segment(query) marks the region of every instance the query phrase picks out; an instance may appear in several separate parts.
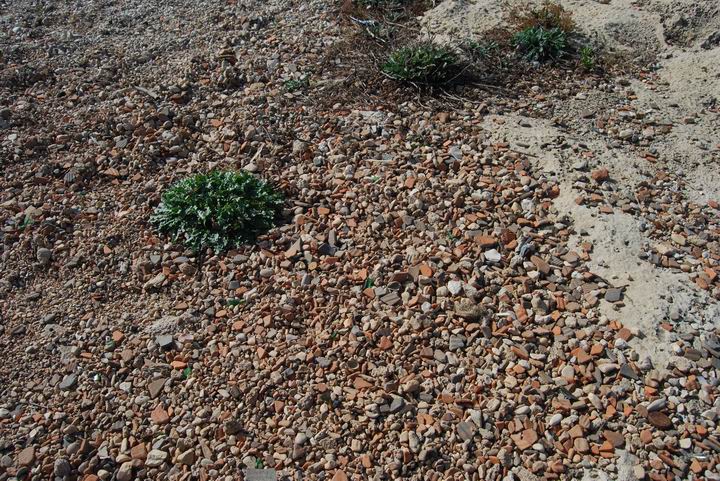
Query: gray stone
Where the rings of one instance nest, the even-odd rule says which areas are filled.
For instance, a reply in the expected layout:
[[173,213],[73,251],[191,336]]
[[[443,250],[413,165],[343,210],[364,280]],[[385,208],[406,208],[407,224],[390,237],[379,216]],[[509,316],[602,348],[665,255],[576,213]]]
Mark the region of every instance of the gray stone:
[[405,405],[405,401],[402,397],[398,396],[392,396],[392,400],[389,409],[390,413],[396,413],[400,411],[404,406]]
[[605,300],[609,302],[617,302],[621,300],[623,295],[623,290],[619,288],[608,288],[605,294]]
[[155,340],[159,347],[164,349],[167,348],[171,347],[173,343],[173,336],[168,334],[164,334],[156,336]]
[[145,463],[145,465],[149,467],[157,467],[162,465],[168,457],[168,453],[164,451],[156,449],[152,449],[148,454]]
[[449,340],[449,350],[451,351],[455,351],[464,347],[465,345],[465,338],[464,336],[452,335]]
[[131,481],[133,477],[132,473],[133,465],[132,461],[127,461],[122,464],[117,472],[116,477],[117,481]]
[[452,295],[457,295],[462,291],[463,287],[463,283],[460,281],[453,280],[453,281],[448,282],[447,287],[449,291]]
[[155,379],[147,385],[150,396],[151,399],[155,399],[159,394],[163,388],[166,381],[165,377],[159,379]]
[[502,260],[502,256],[496,249],[487,250],[484,254],[485,259],[487,263],[494,264],[498,263]]
[[55,476],[62,477],[68,476],[71,472],[72,468],[69,462],[63,458],[55,460],[54,464],[53,469]]
[[475,427],[470,423],[463,421],[458,424],[456,428],[458,434],[463,441],[468,441],[472,439],[475,433]]
[[44,248],[39,248],[37,251],[36,256],[37,260],[43,265],[48,265],[51,260],[52,256],[52,252],[50,249]]
[[177,462],[180,464],[189,466],[194,464],[196,459],[194,449],[191,448],[181,453],[177,458]]
[[77,381],[77,374],[73,373],[68,375],[67,375],[63,378],[58,387],[62,390],[70,390],[76,385]]
[[277,481],[277,476],[276,471],[273,469],[245,469],[244,472],[246,481]]
[[658,411],[664,409],[667,404],[667,403],[666,399],[662,398],[660,398],[653,401],[649,404],[648,403],[647,410],[649,412]]
[[626,378],[630,379],[635,380],[639,379],[638,375],[635,372],[631,367],[630,365],[626,364],[625,364],[621,366],[620,371],[620,375]]

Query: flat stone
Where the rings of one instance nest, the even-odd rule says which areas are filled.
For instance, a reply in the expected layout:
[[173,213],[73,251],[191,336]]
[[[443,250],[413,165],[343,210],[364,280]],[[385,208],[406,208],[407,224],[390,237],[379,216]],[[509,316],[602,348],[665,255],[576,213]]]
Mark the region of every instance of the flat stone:
[[28,446],[30,447],[25,448],[18,454],[17,459],[17,464],[20,466],[30,466],[34,463],[35,459],[35,448],[32,446]]
[[667,404],[667,402],[665,398],[660,398],[653,401],[647,405],[647,411],[650,412],[659,411],[665,408]]
[[462,291],[463,287],[463,283],[459,281],[453,281],[455,280],[448,282],[447,286],[449,291],[453,295],[457,295]]
[[458,316],[470,321],[479,321],[484,319],[487,315],[487,310],[480,305],[472,302],[468,300],[463,300],[463,301],[455,303],[454,307],[454,311]]
[[142,460],[144,461],[147,457],[148,453],[144,443],[139,443],[131,448],[130,453],[131,458],[137,460]]
[[149,383],[147,387],[149,392],[150,398],[153,399],[157,398],[157,397],[162,390],[167,380],[166,378],[160,378],[156,379]]
[[521,450],[525,450],[531,447],[538,439],[538,435],[536,431],[532,429],[527,429],[519,433],[511,435],[511,439],[515,442],[516,446]]
[[490,249],[492,250],[485,251],[483,255],[487,263],[494,264],[500,263],[502,259],[502,255],[495,249]]
[[623,296],[623,290],[619,288],[610,288],[606,290],[605,296],[605,300],[609,302],[617,302],[621,300]]
[[665,430],[673,427],[673,424],[670,418],[665,414],[658,411],[648,413],[647,418],[650,424],[657,428]]
[[145,465],[149,467],[158,467],[162,465],[168,457],[168,453],[164,451],[156,449],[152,449],[148,454],[145,463]]
[[629,364],[626,364],[622,365],[619,372],[621,376],[634,380],[638,380],[639,378],[635,371],[633,370]]
[[541,258],[537,256],[531,256],[530,260],[534,264],[538,271],[545,275],[550,274],[551,267],[546,261]]
[[120,467],[117,472],[116,477],[117,481],[130,481],[133,479],[133,475],[132,471],[133,469],[133,461],[128,461],[123,463],[122,463]]
[[470,423],[463,421],[457,424],[456,430],[458,434],[463,441],[467,441],[471,440],[474,436],[475,432],[475,427]]
[[602,434],[605,439],[609,442],[616,448],[622,448],[625,444],[625,440],[624,436],[620,433],[613,431],[609,430],[605,430]]
[[165,349],[170,347],[174,344],[173,336],[168,334],[163,334],[156,336],[155,341],[159,346],[161,348]]
[[607,168],[600,168],[593,171],[592,171],[591,175],[592,179],[596,181],[597,182],[603,182],[609,179],[609,172]]
[[184,465],[188,465],[189,466],[194,464],[196,459],[194,449],[190,448],[177,456],[177,463]]
[[167,424],[171,420],[167,412],[162,405],[163,404],[158,404],[152,412],[151,417],[152,422],[156,424],[161,425]]
[[54,475],[62,478],[69,475],[72,471],[72,467],[66,458],[60,458],[56,459],[53,465],[53,471]]
[[464,347],[465,345],[465,338],[464,336],[452,335],[449,340],[449,350],[451,351],[455,351],[460,349]]
[[68,391],[72,389],[77,383],[77,374],[73,373],[72,374],[66,375],[63,379],[58,386],[59,389]]
[[245,469],[244,472],[246,481],[277,481],[277,472],[273,469]]

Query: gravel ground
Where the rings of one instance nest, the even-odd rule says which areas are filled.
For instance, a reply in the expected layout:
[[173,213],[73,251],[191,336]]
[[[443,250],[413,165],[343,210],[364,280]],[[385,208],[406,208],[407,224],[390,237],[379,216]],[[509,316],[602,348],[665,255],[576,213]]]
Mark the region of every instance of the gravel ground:
[[[398,92],[390,79],[364,77],[362,65],[341,52],[358,39],[336,3],[321,1],[116,1],[36,2],[0,1],[0,141],[2,242],[0,292],[0,480],[221,480],[306,479],[519,480],[554,479],[693,480],[720,478],[719,380],[720,358],[717,317],[692,317],[677,309],[639,327],[623,319],[629,279],[596,273],[594,245],[604,239],[575,226],[569,203],[596,219],[634,219],[649,241],[635,261],[654,272],[668,272],[694,294],[693,310],[717,309],[720,287],[719,204],[685,197],[684,178],[644,142],[671,132],[668,123],[634,111],[628,80],[539,69],[511,86],[477,86],[426,97],[411,90]],[[198,262],[195,255],[157,235],[147,221],[165,186],[179,178],[216,167],[247,169],[275,183],[287,196],[284,222],[252,245]],[[621,178],[624,172],[580,139],[590,127],[616,151],[644,159],[647,180]],[[512,131],[548,121],[559,134],[539,145],[507,140]],[[669,355],[659,358],[648,355],[647,343],[667,344]],[[595,113],[568,112],[566,105],[587,99]],[[637,73],[647,86],[658,80],[650,71]],[[549,165],[542,152],[557,152],[558,165]],[[701,116],[717,120],[717,106],[710,105]]]

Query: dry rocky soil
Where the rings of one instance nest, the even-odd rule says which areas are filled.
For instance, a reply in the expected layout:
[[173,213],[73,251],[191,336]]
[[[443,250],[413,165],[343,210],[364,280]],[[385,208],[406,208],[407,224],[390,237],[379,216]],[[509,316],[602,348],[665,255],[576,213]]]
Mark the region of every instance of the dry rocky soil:
[[[720,480],[720,163],[720,4],[710,0],[562,0],[586,40],[611,61],[590,73],[571,60],[552,67],[523,63],[503,81],[495,76],[428,92],[384,78],[373,63],[383,43],[351,2],[280,0],[0,0],[0,480],[483,480]],[[215,168],[249,170],[275,184],[287,197],[283,222],[253,244],[204,260],[156,233],[147,221],[165,188],[178,178]],[[410,14],[383,17],[384,27],[454,45],[502,27],[505,8],[496,0],[444,0]]]

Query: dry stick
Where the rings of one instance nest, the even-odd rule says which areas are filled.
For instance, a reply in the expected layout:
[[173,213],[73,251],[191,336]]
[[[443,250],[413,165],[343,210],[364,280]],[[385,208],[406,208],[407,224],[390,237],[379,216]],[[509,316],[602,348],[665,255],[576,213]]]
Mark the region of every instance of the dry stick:
[[509,151],[528,156],[537,158],[538,156],[534,154],[526,152],[519,151],[511,148],[507,148]]

